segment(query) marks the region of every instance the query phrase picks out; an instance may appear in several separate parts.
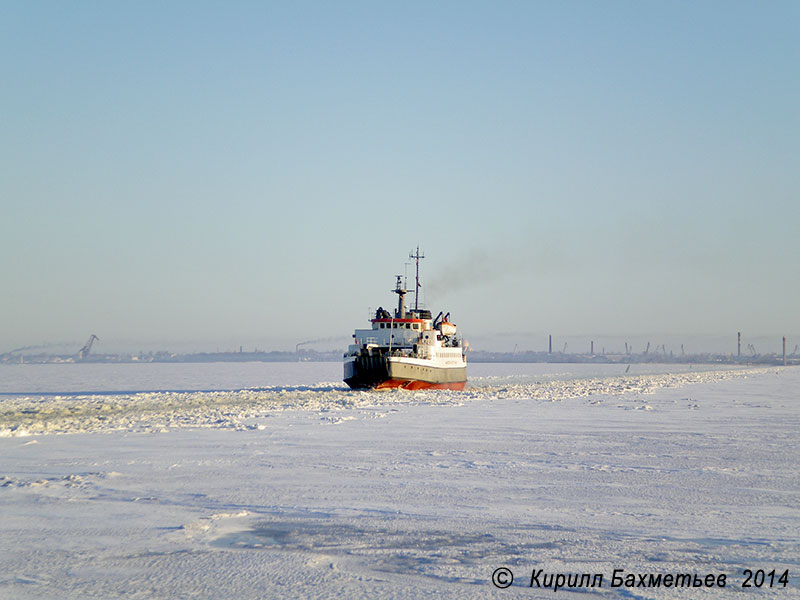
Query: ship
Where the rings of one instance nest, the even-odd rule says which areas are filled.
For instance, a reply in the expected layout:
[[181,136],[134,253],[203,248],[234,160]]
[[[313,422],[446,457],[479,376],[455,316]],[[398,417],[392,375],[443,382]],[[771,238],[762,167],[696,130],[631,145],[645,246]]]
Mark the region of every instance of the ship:
[[407,309],[405,299],[409,292],[404,285],[402,276],[396,276],[396,286],[392,292],[398,295],[397,308],[392,312],[380,307],[370,316],[371,328],[355,330],[352,343],[344,355],[344,382],[352,389],[403,389],[414,390],[431,388],[457,390],[463,390],[467,380],[467,364],[465,348],[457,334],[457,326],[450,321],[450,313],[440,312],[434,319],[430,310],[420,307],[419,302],[420,279],[419,274],[419,261],[424,257],[417,246],[416,252],[408,256],[416,261],[416,275],[414,295],[414,308]]

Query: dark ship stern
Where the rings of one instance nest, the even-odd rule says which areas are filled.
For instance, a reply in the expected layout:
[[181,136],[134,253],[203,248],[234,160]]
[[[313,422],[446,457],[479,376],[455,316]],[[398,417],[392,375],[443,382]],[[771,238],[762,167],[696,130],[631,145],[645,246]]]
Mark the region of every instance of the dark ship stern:
[[390,379],[389,369],[387,357],[382,354],[363,355],[360,353],[344,363],[344,381],[351,389],[373,389],[379,387],[380,384]]

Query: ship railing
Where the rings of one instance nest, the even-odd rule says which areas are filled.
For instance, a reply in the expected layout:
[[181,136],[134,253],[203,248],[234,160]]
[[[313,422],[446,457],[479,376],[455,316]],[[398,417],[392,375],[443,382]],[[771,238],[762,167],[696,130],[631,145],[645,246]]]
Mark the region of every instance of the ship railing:
[[396,357],[419,358],[420,356],[419,354],[410,349],[394,349],[389,352],[389,356]]

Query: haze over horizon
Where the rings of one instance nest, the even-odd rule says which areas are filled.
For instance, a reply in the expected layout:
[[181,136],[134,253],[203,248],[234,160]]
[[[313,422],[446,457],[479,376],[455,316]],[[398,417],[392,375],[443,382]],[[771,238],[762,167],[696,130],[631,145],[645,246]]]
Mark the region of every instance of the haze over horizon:
[[365,326],[369,308],[392,306],[394,275],[404,273],[413,247],[424,251],[422,300],[434,311],[447,310],[469,338],[529,332],[570,336],[703,336],[735,341],[736,330],[754,338],[800,337],[799,225],[800,221],[800,4],[741,2],[406,3],[400,6],[365,3],[145,2],[130,4],[36,2],[6,3],[0,29],[0,68],[6,93],[0,94],[0,250],[2,257],[0,353],[18,347],[101,336],[103,349],[293,348],[300,341],[342,336]]

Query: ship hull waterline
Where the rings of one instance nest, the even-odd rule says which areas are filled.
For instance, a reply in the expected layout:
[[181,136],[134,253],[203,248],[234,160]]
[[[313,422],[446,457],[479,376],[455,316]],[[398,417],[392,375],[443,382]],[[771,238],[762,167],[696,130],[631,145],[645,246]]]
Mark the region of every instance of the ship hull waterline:
[[402,389],[407,390],[438,389],[443,389],[459,391],[463,391],[467,381],[459,382],[434,383],[416,380],[410,380],[390,379],[374,385],[360,385],[347,383],[353,389],[370,389],[379,390]]

